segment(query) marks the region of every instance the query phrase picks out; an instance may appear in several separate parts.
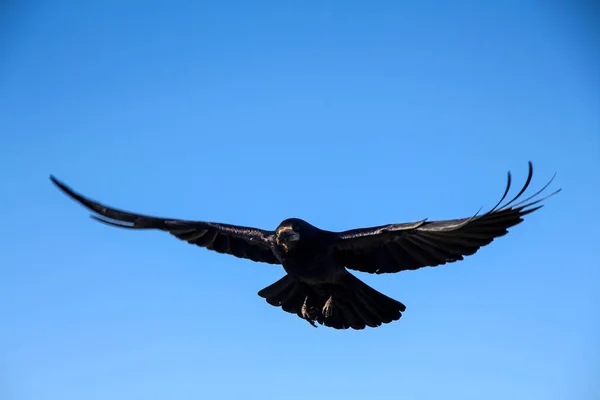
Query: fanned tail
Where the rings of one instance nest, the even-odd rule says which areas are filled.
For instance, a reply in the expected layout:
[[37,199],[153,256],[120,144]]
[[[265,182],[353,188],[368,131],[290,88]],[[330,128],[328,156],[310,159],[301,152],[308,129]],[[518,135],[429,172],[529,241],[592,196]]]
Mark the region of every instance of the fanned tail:
[[404,304],[377,291],[358,279],[350,273],[346,273],[339,284],[320,285],[314,288],[288,275],[258,292],[259,296],[265,298],[268,303],[284,310],[310,322],[314,325],[313,320],[323,325],[337,329],[346,329],[350,328],[358,330],[368,327],[376,327],[399,319],[406,308]]

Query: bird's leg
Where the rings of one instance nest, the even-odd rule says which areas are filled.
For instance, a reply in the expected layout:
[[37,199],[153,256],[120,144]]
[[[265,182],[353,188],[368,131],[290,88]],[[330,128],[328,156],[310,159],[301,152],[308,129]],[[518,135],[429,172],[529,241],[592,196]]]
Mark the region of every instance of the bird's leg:
[[333,311],[333,295],[331,295],[325,303],[322,310],[322,314],[323,314],[325,318],[329,318],[332,315]]
[[317,327],[315,323],[313,322],[314,318],[311,314],[309,309],[308,300],[308,296],[306,296],[303,303],[301,310],[302,317],[308,321],[312,326],[316,328]]

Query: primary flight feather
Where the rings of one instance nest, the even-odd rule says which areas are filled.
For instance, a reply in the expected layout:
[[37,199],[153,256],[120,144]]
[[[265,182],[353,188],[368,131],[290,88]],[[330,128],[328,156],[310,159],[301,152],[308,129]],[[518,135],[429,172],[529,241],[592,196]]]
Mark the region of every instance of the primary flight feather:
[[377,274],[398,272],[451,263],[473,254],[496,238],[505,235],[509,228],[522,222],[524,216],[542,207],[541,201],[557,193],[560,189],[542,198],[537,198],[552,181],[554,177],[541,189],[524,200],[519,200],[531,183],[533,168],[529,161],[529,172],[524,186],[512,200],[502,205],[510,190],[512,179],[509,171],[506,189],[500,201],[487,213],[460,219],[433,221],[426,220],[336,232],[320,229],[298,218],[285,219],[274,231],[213,222],[183,220],[143,215],[108,207],[79,194],[51,175],[52,182],[70,197],[97,214],[91,216],[96,220],[111,226],[134,230],[149,229],[165,231],[179,239],[210,250],[258,262],[281,265],[286,273],[284,277],[257,293],[270,304],[297,315],[315,326],[315,321],[323,325],[338,329],[374,327],[399,319],[406,308],[404,304],[373,289],[351,274],[348,269]]

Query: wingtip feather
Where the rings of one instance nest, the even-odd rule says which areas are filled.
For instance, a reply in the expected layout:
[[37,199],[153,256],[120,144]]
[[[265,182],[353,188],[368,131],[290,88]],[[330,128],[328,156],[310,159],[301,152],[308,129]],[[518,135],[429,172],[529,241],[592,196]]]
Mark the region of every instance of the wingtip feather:
[[53,184],[57,186],[62,189],[65,187],[66,187],[61,181],[57,179],[54,175],[50,174],[49,178]]

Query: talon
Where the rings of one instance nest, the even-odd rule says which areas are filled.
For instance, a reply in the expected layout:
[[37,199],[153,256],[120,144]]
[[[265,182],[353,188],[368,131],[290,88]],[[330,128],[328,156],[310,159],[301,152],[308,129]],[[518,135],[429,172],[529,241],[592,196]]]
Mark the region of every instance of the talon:
[[306,296],[302,305],[301,310],[302,317],[308,321],[313,327],[317,328],[317,326],[313,321],[314,318],[311,316],[307,302],[308,300],[308,296]]
[[322,312],[325,317],[325,318],[329,318],[332,314],[333,312],[333,306],[332,302],[333,300],[333,296],[331,295],[327,301],[325,303],[323,307]]
[[308,296],[306,296],[304,300],[303,304],[301,308],[301,313],[303,318],[308,319],[310,318],[310,314],[309,316],[307,301],[308,301]]

